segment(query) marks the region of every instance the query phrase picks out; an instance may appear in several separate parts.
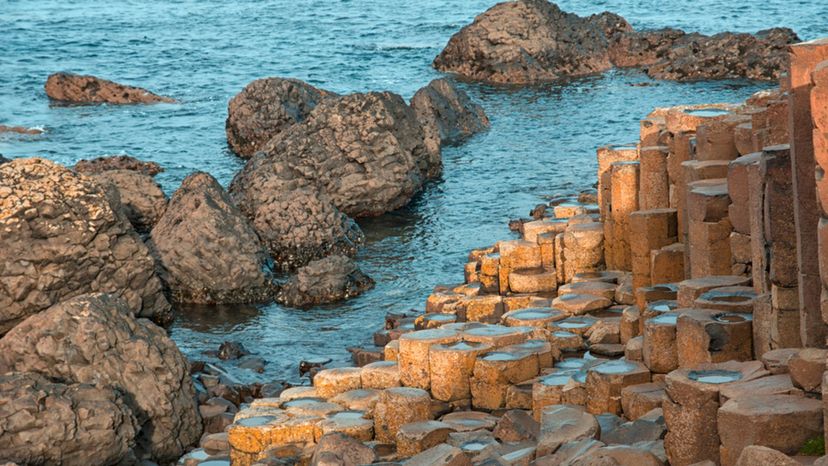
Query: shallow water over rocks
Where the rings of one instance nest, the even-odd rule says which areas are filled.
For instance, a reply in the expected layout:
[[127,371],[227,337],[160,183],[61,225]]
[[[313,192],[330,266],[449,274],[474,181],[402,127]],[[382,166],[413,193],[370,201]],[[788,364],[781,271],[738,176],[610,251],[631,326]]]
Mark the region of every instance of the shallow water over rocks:
[[[0,124],[45,128],[42,135],[0,134],[0,152],[7,157],[40,155],[66,164],[101,155],[126,153],[162,164],[167,170],[157,177],[168,194],[193,170],[207,170],[225,186],[244,163],[228,151],[224,131],[227,101],[251,80],[267,76],[292,76],[338,93],[388,89],[407,97],[439,75],[429,65],[453,33],[495,2],[484,0],[399,3],[364,1],[309,2],[297,9],[295,2],[229,2],[121,3],[108,7],[86,0],[69,4],[52,0],[5,3],[0,21],[4,33],[0,85]],[[507,219],[521,215],[549,196],[568,194],[591,186],[595,179],[595,147],[609,143],[625,143],[636,138],[639,119],[656,106],[722,101],[737,102],[770,84],[732,81],[682,84],[651,80],[641,71],[614,70],[602,75],[536,87],[512,88],[463,83],[459,86],[487,110],[492,128],[461,146],[444,149],[444,175],[400,211],[360,222],[367,242],[358,258],[360,267],[377,281],[376,289],[345,303],[303,311],[274,306],[179,307],[171,335],[188,356],[198,359],[227,339],[237,340],[268,361],[264,376],[223,362],[223,367],[242,380],[298,379],[298,361],[312,357],[332,357],[336,366],[350,362],[345,346],[370,344],[371,332],[381,327],[385,312],[421,308],[434,284],[462,281],[467,250],[508,237]],[[805,40],[828,34],[824,19],[828,10],[823,2],[747,1],[734,5],[723,0],[669,1],[654,9],[651,2],[562,0],[560,7],[583,15],[608,10],[624,15],[636,28],[676,27],[706,33],[733,30],[753,32],[771,26],[790,26]],[[180,103],[149,106],[62,107],[50,105],[42,88],[48,74],[61,70],[93,74],[174,97]]]

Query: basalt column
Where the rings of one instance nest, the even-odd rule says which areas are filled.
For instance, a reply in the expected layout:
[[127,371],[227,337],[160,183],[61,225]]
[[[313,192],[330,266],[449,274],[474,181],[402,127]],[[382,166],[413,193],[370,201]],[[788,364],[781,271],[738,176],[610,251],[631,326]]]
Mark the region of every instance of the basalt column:
[[[622,250],[614,246],[616,242],[615,225],[612,216],[612,189],[613,165],[617,162],[634,161],[638,159],[638,150],[635,145],[619,146],[603,146],[597,150],[598,170],[598,202],[600,209],[600,217],[603,224],[605,241],[604,246],[606,267],[611,270],[622,269],[625,264]],[[624,233],[619,230],[619,234]]]
[[[812,97],[819,97],[825,84],[820,82],[824,72],[816,74],[816,92],[812,95],[813,84],[812,73],[819,63],[828,59],[828,38],[790,46],[790,79],[791,89],[789,93],[790,110],[789,115],[789,128],[791,139],[791,155],[793,175],[794,207],[798,250],[797,259],[799,274],[799,288],[800,330],[802,341],[805,345],[825,346],[825,327],[820,312],[820,252],[817,244],[817,226],[821,223],[817,203],[815,176],[815,148],[819,151],[825,164],[825,146],[817,148],[824,140],[823,136],[815,138],[814,118],[821,116],[813,114]],[[824,183],[821,176],[823,169],[816,174],[820,179],[820,186]],[[821,218],[825,218],[824,207]],[[825,127],[817,129],[824,132]],[[826,166],[820,164],[821,170]]]
[[[813,89],[811,93],[812,120],[814,125],[813,136],[814,155],[816,162],[816,187],[820,205],[820,217],[818,227],[818,237],[819,269],[822,283],[821,300],[822,318],[824,322],[828,322],[828,180],[825,175],[828,170],[828,61],[822,61],[813,72]],[[825,327],[815,320],[813,314],[815,309],[802,306],[802,312],[800,317],[803,343],[810,345],[812,341],[825,335]],[[804,285],[809,284],[810,276],[800,273],[800,300],[807,304],[811,290],[804,292]],[[814,341],[814,345],[820,346],[821,341]]]
[[630,244],[630,214],[639,209],[639,198],[640,166],[639,162],[628,161],[630,162],[614,162],[611,167],[611,200],[609,217],[605,222],[612,224],[612,241],[605,239],[605,243],[607,266],[608,270],[631,270],[632,264]]

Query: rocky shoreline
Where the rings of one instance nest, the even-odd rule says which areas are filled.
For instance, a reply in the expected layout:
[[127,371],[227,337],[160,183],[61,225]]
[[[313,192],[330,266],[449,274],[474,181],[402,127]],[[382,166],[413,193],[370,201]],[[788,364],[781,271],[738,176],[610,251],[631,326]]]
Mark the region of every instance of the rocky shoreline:
[[[364,464],[445,465],[826,465],[826,303],[828,299],[827,186],[822,182],[828,155],[828,40],[801,43],[790,29],[707,37],[674,30],[638,32],[612,12],[580,19],[543,0],[520,0],[495,6],[453,37],[434,66],[478,80],[524,84],[603,71],[612,66],[646,67],[651,77],[676,80],[733,78],[779,79],[779,89],[757,93],[742,104],[689,105],[656,109],[641,120],[638,142],[598,148],[597,188],[542,204],[509,225],[519,235],[469,252],[464,283],[437,286],[419,311],[389,313],[369,348],[350,348],[355,366],[328,368],[324,359],[299,363],[313,385],[242,384],[215,364],[185,358],[166,332],[175,304],[277,303],[299,309],[355,297],[375,284],[353,261],[364,236],[354,219],[381,215],[404,206],[442,171],[441,146],[459,144],[490,126],[484,110],[445,78],[430,82],[408,102],[388,91],[338,95],[294,79],[268,78],[252,82],[228,103],[227,146],[247,162],[226,190],[208,172],[191,173],[169,199],[153,178],[163,167],[122,155],[81,161],[71,168],[39,158],[0,159],[0,460],[13,464],[354,465]],[[175,99],[92,76],[57,73],[47,79],[45,91],[55,103],[72,105],[179,104]],[[214,356],[260,373],[266,362],[239,343],[225,342]]]

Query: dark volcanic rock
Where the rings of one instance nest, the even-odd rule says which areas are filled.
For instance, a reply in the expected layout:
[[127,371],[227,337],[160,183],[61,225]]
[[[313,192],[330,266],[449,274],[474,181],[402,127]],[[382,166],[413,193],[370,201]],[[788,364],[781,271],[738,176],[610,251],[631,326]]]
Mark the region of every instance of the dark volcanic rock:
[[607,33],[633,29],[618,15],[605,14],[584,18],[562,11],[556,5],[545,0],[519,0],[514,2],[499,3],[476,18],[472,24],[466,26],[451,38],[445,48],[434,60],[434,67],[441,71],[456,73],[475,80],[503,83],[524,84],[558,79],[563,77],[584,75],[603,71],[612,67],[608,52]]
[[124,213],[136,230],[141,233],[146,233],[160,220],[167,207],[167,198],[160,186],[151,176],[138,171],[128,170],[108,170],[88,175],[101,184],[111,184],[118,192]]
[[333,254],[355,255],[359,244],[364,240],[363,234],[355,222],[334,206],[330,198],[310,181],[280,164],[271,163],[261,153],[249,161],[245,169],[237,175],[230,187],[230,194],[235,202],[247,217],[281,270],[291,270],[304,265],[313,260]]
[[[665,41],[668,45],[663,53],[663,57],[647,66],[648,75],[654,78],[684,81],[707,79],[716,79],[745,78],[761,80],[777,80],[789,67],[788,46],[800,40],[792,30],[785,28],[775,28],[769,30],[761,31],[755,35],[727,32],[709,36],[698,34],[686,34],[672,40],[673,32],[669,33]],[[660,46],[665,47],[663,41]]]
[[6,163],[11,161],[10,159],[6,158],[0,154],[0,164]]
[[39,375],[28,373],[8,373],[0,377],[0,459],[21,464],[54,464],[88,466],[116,464],[131,453],[137,428],[137,424],[122,395],[116,390],[84,384],[65,385],[51,382]]
[[[377,216],[404,206],[422,187],[423,182],[433,170],[433,161],[425,147],[423,131],[414,111],[398,95],[388,92],[370,92],[323,100],[302,123],[291,126],[262,147],[265,168],[278,171],[289,169],[297,176],[310,180],[327,194],[339,210],[352,217]],[[263,164],[248,164],[241,174],[255,168]]]
[[354,297],[373,287],[374,281],[359,270],[355,263],[349,258],[342,256],[331,256],[326,258],[312,262],[298,270],[296,274],[282,287],[277,295],[276,300],[281,304],[292,307],[309,307],[314,305],[330,303]]
[[250,354],[242,344],[238,342],[230,341],[225,341],[220,345],[218,353],[218,358],[224,360],[231,360],[238,359],[242,357]]
[[0,339],[0,374],[11,371],[31,372],[70,383],[93,383],[100,387],[110,387],[125,394],[124,401],[132,410],[140,427],[137,439],[138,446],[157,460],[170,461],[179,458],[187,447],[198,442],[202,428],[195,400],[195,391],[189,374],[187,361],[163,329],[144,319],[134,319],[127,304],[116,296],[105,294],[90,294],[67,300],[25,320]]
[[132,104],[171,103],[176,101],[171,98],[157,95],[145,89],[124,85],[89,75],[79,75],[68,73],[56,73],[49,76],[45,85],[46,94],[51,99],[63,102],[78,104],[98,104],[102,103],[117,104]]
[[319,89],[299,80],[273,77],[256,80],[247,85],[243,90],[229,101],[226,123],[226,133],[229,146],[237,155],[247,158],[251,156],[268,141],[290,126],[305,119],[321,100],[336,94]]
[[466,93],[458,89],[448,79],[436,79],[415,93],[410,103],[423,127],[426,145],[430,153],[437,158],[430,163],[435,172],[427,174],[432,177],[438,175],[441,167],[440,152],[441,145],[457,144],[476,133],[486,130],[489,126],[489,121],[482,107],[471,101]]
[[106,156],[89,159],[84,159],[77,162],[73,168],[77,172],[87,174],[97,173],[110,170],[130,170],[153,176],[164,171],[162,167],[156,162],[146,162],[127,155],[117,155],[115,156]]
[[206,173],[198,172],[188,176],[173,196],[165,214],[152,230],[148,245],[159,263],[159,275],[170,289],[173,301],[191,303],[245,303],[267,301],[273,294],[268,263],[269,258],[266,250],[240,210],[233,204],[229,196],[213,177]]
[[116,190],[107,191],[99,184],[60,165],[41,159],[17,159],[0,166],[0,247],[0,334],[4,333],[23,319],[65,299],[89,292],[102,291],[116,294],[124,298],[133,313],[166,325],[171,319],[170,306],[162,292],[161,282],[154,273],[155,261],[122,212]]

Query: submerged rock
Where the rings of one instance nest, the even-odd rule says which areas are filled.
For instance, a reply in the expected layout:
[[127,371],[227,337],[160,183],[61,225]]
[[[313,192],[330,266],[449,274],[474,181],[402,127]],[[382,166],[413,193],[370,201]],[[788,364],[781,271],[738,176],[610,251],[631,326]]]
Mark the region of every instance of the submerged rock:
[[415,111],[425,134],[425,142],[428,149],[434,158],[429,164],[433,171],[427,174],[431,177],[439,175],[441,166],[440,149],[442,145],[458,144],[474,134],[486,130],[489,126],[489,120],[481,106],[471,101],[467,94],[455,86],[448,79],[437,79],[432,81],[426,86],[417,91],[411,100],[411,106]]
[[253,81],[229,101],[226,123],[226,132],[228,144],[233,152],[242,157],[249,158],[268,141],[290,126],[304,120],[320,101],[335,94],[314,87],[300,80],[272,77]]
[[88,178],[59,165],[42,159],[17,159],[0,166],[0,229],[4,232],[0,239],[0,262],[4,264],[0,277],[0,333],[4,333],[25,318],[73,296],[96,291],[109,292],[123,297],[132,313],[166,324],[171,320],[170,306],[163,294],[160,280],[154,275],[155,261],[121,211],[117,192],[105,188]]
[[607,12],[586,18],[563,12],[556,5],[545,0],[518,0],[495,5],[452,36],[444,50],[435,58],[434,65],[438,70],[456,73],[475,80],[515,84],[526,84],[605,71],[613,66],[646,68],[650,76],[657,79],[684,80],[741,78],[775,80],[788,68],[787,46],[800,40],[794,32],[786,28],[775,28],[751,34],[725,32],[711,36],[671,29],[637,32],[620,16]]
[[331,303],[357,296],[374,286],[374,281],[362,272],[358,268],[352,260],[343,256],[332,256],[312,262],[298,270],[296,274],[281,288],[276,298],[279,303],[291,307],[309,307],[314,305]]
[[100,183],[105,184],[111,184],[118,192],[124,213],[137,232],[142,233],[148,232],[159,222],[167,207],[167,198],[160,186],[151,176],[138,171],[128,170],[108,170],[88,175]]
[[45,86],[46,95],[51,99],[63,102],[79,104],[99,104],[103,103],[116,104],[139,104],[164,103],[174,103],[175,99],[157,95],[145,89],[121,84],[89,75],[79,75],[68,73],[54,73],[48,77]]
[[137,423],[130,409],[126,406],[124,396],[117,390],[110,388],[102,388],[87,384],[72,384],[54,383],[39,375],[30,373],[8,373],[0,376],[0,425],[4,426],[0,439],[0,458],[20,464],[105,465],[116,464],[131,454],[137,429]]
[[234,201],[248,218],[264,244],[281,270],[293,270],[315,260],[332,254],[355,255],[358,247],[364,240],[364,235],[354,221],[337,209],[329,197],[310,181],[300,176],[292,170],[271,163],[260,153],[248,162],[244,170],[236,176],[229,190]]
[[14,133],[24,135],[38,135],[43,133],[43,129],[25,127],[21,126],[14,126],[0,125],[0,133]]
[[222,360],[234,360],[250,354],[246,349],[242,343],[233,341],[224,341],[220,346],[218,352],[218,358]]
[[118,297],[107,294],[89,294],[67,300],[27,319],[0,339],[0,374],[11,371],[31,372],[70,383],[93,383],[100,387],[110,387],[125,394],[124,401],[135,415],[139,428],[137,446],[157,460],[170,461],[179,458],[187,447],[198,441],[202,428],[195,400],[195,391],[189,374],[187,361],[163,329],[146,320],[132,318],[130,308]]
[[82,159],[75,164],[74,169],[77,173],[92,174],[110,170],[129,170],[134,171],[151,176],[155,176],[165,170],[157,163],[144,161],[127,155],[114,155],[112,156],[104,156],[91,159]]
[[445,48],[434,60],[434,67],[441,71],[456,73],[475,80],[519,84],[555,80],[563,77],[584,75],[603,71],[612,67],[608,52],[607,32],[633,30],[623,18],[609,14],[596,15],[586,18],[564,12],[556,5],[545,0],[520,0],[513,2],[500,3],[475,18],[473,23],[464,27],[450,39]]
[[354,93],[337,99],[324,99],[301,124],[293,125],[263,146],[262,164],[247,164],[242,173],[257,169],[289,171],[312,182],[328,195],[335,206],[344,213],[353,217],[377,216],[404,206],[421,188],[428,174],[434,171],[434,161],[425,148],[423,131],[414,112],[399,95],[389,92]]
[[164,215],[152,230],[148,244],[152,252],[159,260],[159,275],[170,289],[173,301],[177,302],[210,304],[219,303],[246,303],[267,301],[273,294],[268,263],[269,258],[266,250],[240,210],[232,202],[230,197],[210,174],[198,172],[188,176],[173,196]]

